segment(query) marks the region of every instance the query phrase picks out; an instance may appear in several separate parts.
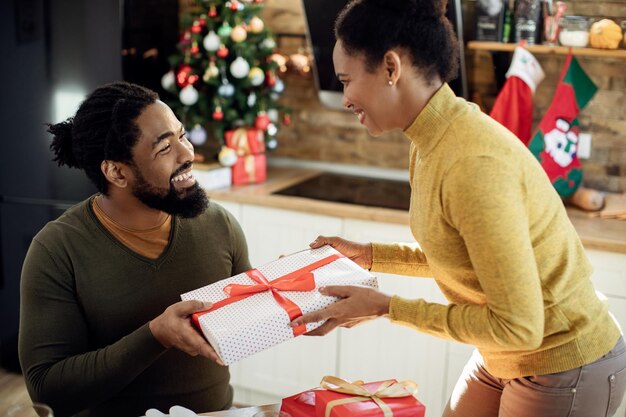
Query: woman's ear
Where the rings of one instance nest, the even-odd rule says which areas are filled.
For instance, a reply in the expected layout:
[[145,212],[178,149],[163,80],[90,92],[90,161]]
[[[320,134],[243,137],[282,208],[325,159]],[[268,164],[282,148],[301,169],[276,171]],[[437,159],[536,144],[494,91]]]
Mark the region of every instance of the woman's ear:
[[123,163],[107,160],[103,160],[101,163],[101,170],[103,174],[109,183],[120,188],[124,188],[128,185],[127,178],[125,173],[126,167]]
[[395,85],[400,77],[401,73],[401,59],[398,53],[394,50],[390,50],[385,53],[383,60],[383,64],[388,83],[391,86]]

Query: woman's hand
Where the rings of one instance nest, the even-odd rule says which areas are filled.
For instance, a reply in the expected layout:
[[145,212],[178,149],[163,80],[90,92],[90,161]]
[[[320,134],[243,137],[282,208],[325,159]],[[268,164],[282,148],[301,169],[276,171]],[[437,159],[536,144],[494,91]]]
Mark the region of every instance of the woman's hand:
[[345,327],[351,327],[364,321],[373,319],[388,314],[391,297],[371,288],[352,286],[327,286],[319,289],[320,293],[327,296],[339,297],[341,300],[321,310],[303,315],[292,322],[291,325],[295,327],[302,324],[327,320],[320,327],[306,334],[308,335],[317,336],[326,334],[338,326]]
[[318,236],[309,246],[314,249],[318,248],[324,245],[329,245],[331,246],[342,254],[356,263],[363,268],[369,270],[372,266],[372,247],[371,243],[361,243],[349,241],[339,237],[334,237]]
[[191,323],[190,317],[193,313],[210,309],[212,304],[208,302],[204,302],[196,300],[190,300],[176,303],[168,307],[161,315],[150,321],[149,327],[154,337],[166,348],[176,348],[186,353],[191,356],[201,355],[221,365],[224,365],[215,351],[211,346],[200,334]]

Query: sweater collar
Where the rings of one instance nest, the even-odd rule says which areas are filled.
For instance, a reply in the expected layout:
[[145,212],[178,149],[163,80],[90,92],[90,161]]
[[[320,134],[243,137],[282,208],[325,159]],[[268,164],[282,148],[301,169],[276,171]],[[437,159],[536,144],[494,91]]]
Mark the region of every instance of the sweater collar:
[[434,149],[445,133],[459,108],[460,104],[451,88],[445,82],[431,98],[427,104],[408,128],[404,132],[405,136],[411,140],[421,156],[424,156]]

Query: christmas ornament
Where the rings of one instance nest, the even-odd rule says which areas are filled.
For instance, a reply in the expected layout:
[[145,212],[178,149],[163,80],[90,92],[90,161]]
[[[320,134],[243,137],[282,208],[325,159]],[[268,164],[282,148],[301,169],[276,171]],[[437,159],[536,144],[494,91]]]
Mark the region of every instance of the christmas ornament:
[[234,0],[229,3],[227,3],[227,5],[232,11],[236,11],[239,9],[240,3],[236,0]]
[[274,136],[277,134],[278,130],[278,129],[274,123],[269,123],[267,126],[267,134],[270,136]]
[[276,78],[274,74],[270,71],[267,71],[265,77],[266,82],[267,86],[272,87],[276,84]]
[[230,71],[233,77],[240,79],[245,78],[248,74],[250,70],[250,67],[247,61],[241,57],[237,57],[230,65]]
[[198,45],[197,42],[194,41],[190,49],[190,53],[196,55],[194,54],[198,54],[200,50]]
[[277,122],[278,120],[278,110],[276,109],[270,109],[266,112],[271,122]]
[[206,141],[207,137],[207,133],[205,129],[201,126],[198,124],[196,124],[193,129],[189,132],[189,139],[191,143],[198,146],[203,145]]
[[284,83],[280,78],[276,77],[275,84],[272,89],[275,93],[280,94],[284,91],[285,85],[284,87]]
[[224,146],[223,145],[218,155],[218,159],[220,163],[224,166],[229,167],[234,165],[237,161],[238,157],[234,149]]
[[260,112],[257,116],[255,120],[255,128],[259,130],[265,131],[270,123],[270,119],[269,118],[265,112]]
[[200,21],[194,21],[192,26],[191,29],[191,33],[197,34],[202,32],[202,27],[199,22]]
[[276,44],[273,38],[269,37],[268,37],[261,42],[261,46],[266,49],[273,50],[276,46]]
[[212,30],[204,37],[203,42],[204,49],[210,52],[214,52],[217,51],[220,46],[221,42],[220,37]]
[[219,74],[219,70],[215,64],[216,63],[212,60],[211,60],[203,76],[203,81],[207,82],[211,79],[217,77]]
[[256,16],[254,16],[250,21],[248,24],[249,30],[253,33],[259,33],[263,30],[264,26],[264,24],[263,20]]
[[285,114],[283,117],[283,123],[285,126],[289,126],[291,123],[291,116],[289,114]]
[[210,8],[209,13],[209,17],[213,18],[217,16],[217,11],[215,5],[211,5]]
[[180,91],[179,98],[182,103],[187,106],[192,106],[197,102],[199,95],[198,91],[192,86],[194,85],[189,84]]
[[214,111],[212,115],[213,120],[218,121],[219,121],[223,120],[224,114],[220,106],[217,106]]
[[248,95],[247,99],[247,103],[248,107],[252,107],[256,104],[257,98],[255,93],[253,92],[252,92]]
[[183,88],[189,84],[188,78],[192,70],[191,66],[187,65],[181,65],[176,76],[176,81],[179,87]]
[[273,137],[271,137],[267,140],[266,145],[267,149],[271,150],[275,150],[276,149],[278,145],[278,141]]
[[232,31],[232,27],[230,26],[228,22],[224,22],[217,32],[220,37],[225,38],[229,37]]
[[169,70],[166,74],[165,73],[161,79],[161,84],[164,90],[169,90],[173,88],[176,81],[176,78],[173,70]]
[[236,43],[239,43],[244,41],[247,37],[247,33],[246,29],[242,26],[238,25],[233,28],[233,29],[230,35],[231,39]]
[[254,86],[258,86],[262,84],[265,78],[265,77],[264,73],[262,69],[258,67],[254,67],[250,69],[248,76],[250,80],[250,83]]
[[219,48],[216,53],[217,57],[224,59],[225,58],[228,56],[229,52],[228,48],[227,48],[222,44]]
[[231,84],[230,84],[226,78],[223,78],[222,83],[218,89],[218,93],[220,96],[228,98],[233,96],[235,92],[235,87]]

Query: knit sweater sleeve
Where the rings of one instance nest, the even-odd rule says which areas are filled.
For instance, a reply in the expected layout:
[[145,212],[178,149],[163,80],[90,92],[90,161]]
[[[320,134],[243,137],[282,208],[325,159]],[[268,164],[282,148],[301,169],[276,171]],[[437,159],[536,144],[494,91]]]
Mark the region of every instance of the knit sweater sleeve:
[[26,257],[21,276],[20,326],[19,346],[20,358],[31,400],[49,404],[57,416],[73,415],[78,411],[108,399],[132,381],[167,350],[152,336],[147,323],[116,342],[98,350],[90,350],[90,336],[85,318],[76,296],[76,289],[70,272],[59,266],[46,247],[34,239]]
[[421,277],[431,277],[432,275],[425,255],[417,243],[388,243],[372,242],[372,271],[378,272]]
[[395,296],[390,305],[390,319],[411,325],[424,332],[470,344],[489,350],[525,350],[537,348],[542,343],[544,327],[544,316],[542,292],[531,240],[527,213],[526,190],[522,170],[512,170],[509,162],[494,157],[474,156],[458,160],[448,172],[444,180],[441,193],[442,213],[448,223],[457,230],[463,241],[475,275],[484,294],[484,304],[455,304],[443,305],[422,300],[406,300]]

